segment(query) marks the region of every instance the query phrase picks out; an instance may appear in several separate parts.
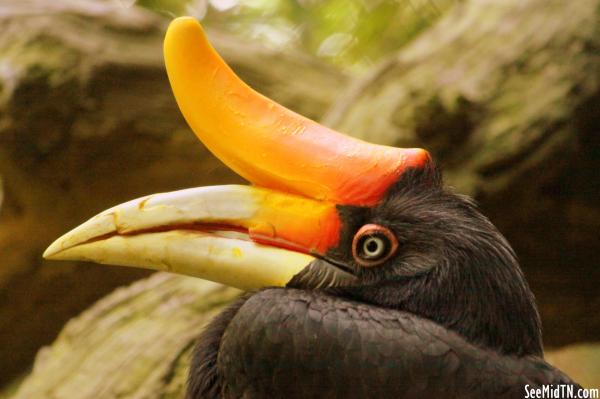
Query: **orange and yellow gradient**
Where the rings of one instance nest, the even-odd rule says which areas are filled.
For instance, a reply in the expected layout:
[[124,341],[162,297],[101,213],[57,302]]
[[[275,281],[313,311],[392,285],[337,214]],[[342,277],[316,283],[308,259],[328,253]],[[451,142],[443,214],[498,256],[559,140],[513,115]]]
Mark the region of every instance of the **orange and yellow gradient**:
[[184,274],[219,282],[243,289],[259,288],[268,285],[284,285],[312,261],[312,255],[324,255],[327,250],[337,245],[341,228],[339,217],[333,204],[256,187],[236,185],[196,188],[147,196],[108,209],[56,240],[44,253],[45,258],[60,260],[85,260],[108,264],[147,268]]
[[164,54],[167,71],[176,100],[189,125],[201,141],[220,159],[237,173],[256,185],[336,203],[367,206],[376,204],[407,167],[421,167],[428,159],[428,153],[421,149],[403,149],[371,144],[341,134],[293,112],[256,92],[238,78],[209,43],[200,24],[194,18],[182,17],[171,22],[164,43]]
[[190,17],[175,19],[168,29],[164,46],[166,67],[175,97],[189,125],[207,148],[235,171],[250,181],[254,186],[233,185],[198,188],[148,196],[106,210],[55,241],[43,254],[47,259],[82,260],[167,271],[199,277],[244,289],[285,285],[317,257],[322,257],[339,245],[342,226],[337,207],[341,205],[370,206],[377,204],[392,184],[397,181],[407,168],[421,168],[430,158],[423,149],[401,149],[371,144],[345,136],[297,114],[257,93],[239,79],[209,44],[199,23]]

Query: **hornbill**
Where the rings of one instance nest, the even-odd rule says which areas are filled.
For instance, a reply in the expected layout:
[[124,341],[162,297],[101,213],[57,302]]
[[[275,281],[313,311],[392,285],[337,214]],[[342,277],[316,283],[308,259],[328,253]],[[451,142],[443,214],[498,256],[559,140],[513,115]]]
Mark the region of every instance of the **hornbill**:
[[43,256],[49,259],[82,260],[162,270],[195,276],[241,288],[248,291],[212,321],[201,334],[191,362],[187,394],[191,398],[468,398],[525,397],[525,389],[546,384],[579,386],[543,360],[540,320],[533,296],[509,244],[470,199],[443,187],[441,174],[425,150],[395,148],[367,143],[338,133],[301,116],[260,95],[241,81],[209,44],[198,21],[185,17],[174,20],[167,31],[164,48],[167,73],[177,101],[187,123],[209,150],[253,185],[233,185],[196,188],[148,196],[106,210],[52,243]]

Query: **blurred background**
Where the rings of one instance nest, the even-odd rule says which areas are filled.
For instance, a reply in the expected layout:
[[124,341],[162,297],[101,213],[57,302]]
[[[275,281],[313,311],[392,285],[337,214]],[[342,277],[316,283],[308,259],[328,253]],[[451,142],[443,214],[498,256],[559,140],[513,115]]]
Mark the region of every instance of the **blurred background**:
[[[54,0],[0,1],[0,398],[11,397],[88,397],[84,388],[94,379],[106,382],[100,397],[179,397],[190,342],[205,320],[236,293],[174,276],[149,275],[144,271],[79,263],[46,262],[40,256],[51,241],[96,213],[120,202],[151,193],[204,185],[241,182],[193,137],[175,106],[162,64],[162,37],[170,18],[190,14],[202,20],[211,41],[236,72],[255,89],[296,111],[346,133],[380,144],[427,147],[444,170],[447,183],[458,191],[473,196],[516,249],[542,314],[547,359],[589,387],[600,387],[600,142],[600,0],[503,0]],[[114,289],[144,279],[95,303]],[[146,350],[150,338],[162,344],[153,351]],[[158,312],[156,304],[172,304]]]

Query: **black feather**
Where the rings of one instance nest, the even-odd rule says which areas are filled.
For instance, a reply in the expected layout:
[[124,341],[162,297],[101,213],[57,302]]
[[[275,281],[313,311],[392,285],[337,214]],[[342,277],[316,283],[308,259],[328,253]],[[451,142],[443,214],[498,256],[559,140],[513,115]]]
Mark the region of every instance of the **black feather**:
[[[440,171],[432,163],[423,168],[407,171],[376,207],[339,206],[338,211],[343,224],[339,245],[302,272],[284,289],[267,289],[245,296],[213,321],[206,329],[195,352],[190,373],[189,398],[418,398],[437,397],[456,398],[523,397],[525,384],[535,387],[541,384],[575,383],[543,361],[541,325],[534,298],[511,247],[489,220],[482,215],[472,200],[443,187]],[[381,266],[363,267],[353,259],[351,248],[353,236],[366,223],[384,225],[394,233],[399,243],[398,252]]]

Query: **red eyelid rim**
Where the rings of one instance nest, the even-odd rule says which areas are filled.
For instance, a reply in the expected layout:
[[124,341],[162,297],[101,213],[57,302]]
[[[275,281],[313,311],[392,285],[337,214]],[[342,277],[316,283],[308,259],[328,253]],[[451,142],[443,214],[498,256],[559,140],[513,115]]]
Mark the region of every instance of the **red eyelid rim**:
[[[352,244],[352,254],[356,262],[360,265],[366,267],[370,267],[379,265],[391,258],[396,252],[398,248],[398,243],[397,239],[390,229],[380,225],[374,224],[366,224],[360,228],[354,236]],[[359,257],[357,246],[360,239],[366,235],[373,235],[378,233],[385,235],[389,240],[391,247],[389,253],[384,258],[371,261],[367,261]]]

